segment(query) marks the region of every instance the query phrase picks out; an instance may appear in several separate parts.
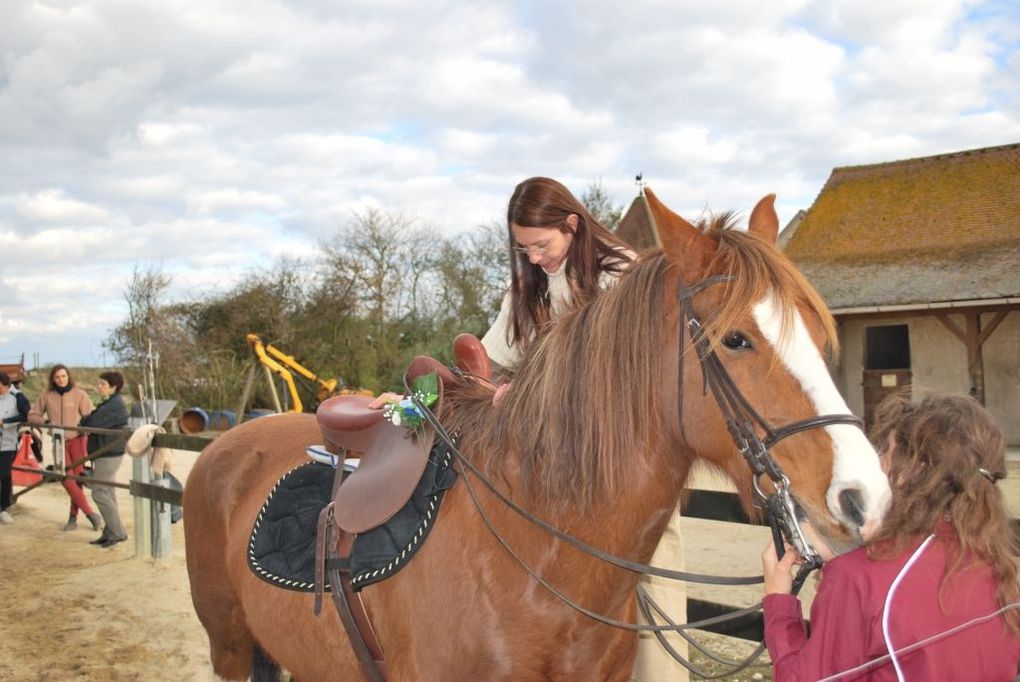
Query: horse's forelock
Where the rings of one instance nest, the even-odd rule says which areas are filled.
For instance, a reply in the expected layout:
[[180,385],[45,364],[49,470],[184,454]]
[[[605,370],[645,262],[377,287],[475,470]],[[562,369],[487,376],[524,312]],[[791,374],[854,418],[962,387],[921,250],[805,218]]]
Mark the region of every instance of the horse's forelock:
[[782,317],[781,338],[786,339],[792,327],[795,312],[801,309],[811,312],[821,322],[829,352],[834,354],[838,352],[838,338],[835,323],[825,303],[807,280],[780,251],[757,236],[735,229],[731,214],[725,214],[706,227],[706,235],[717,239],[719,245],[709,270],[713,274],[727,274],[733,278],[721,286],[726,287],[722,305],[706,323],[706,331],[713,345],[717,345],[728,331],[738,327],[738,322],[747,315],[751,307],[769,296]]

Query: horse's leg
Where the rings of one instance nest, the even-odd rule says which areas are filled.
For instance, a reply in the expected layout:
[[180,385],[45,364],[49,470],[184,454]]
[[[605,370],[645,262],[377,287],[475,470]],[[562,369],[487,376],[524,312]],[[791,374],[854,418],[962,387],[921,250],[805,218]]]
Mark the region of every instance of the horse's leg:
[[[207,453],[198,459],[189,477],[183,494],[184,528],[186,539],[186,556],[193,603],[197,614],[208,635],[212,667],[218,676],[232,680],[244,680],[251,674],[255,643],[247,626],[240,601],[231,583],[226,567],[224,548],[227,544],[224,517],[217,513],[217,501],[209,499],[207,485],[211,485],[208,466],[215,453]],[[219,495],[230,495],[228,481],[218,480],[215,488]]]
[[256,642],[253,652],[251,675],[251,682],[280,682],[281,678],[281,672],[280,668],[265,652]]

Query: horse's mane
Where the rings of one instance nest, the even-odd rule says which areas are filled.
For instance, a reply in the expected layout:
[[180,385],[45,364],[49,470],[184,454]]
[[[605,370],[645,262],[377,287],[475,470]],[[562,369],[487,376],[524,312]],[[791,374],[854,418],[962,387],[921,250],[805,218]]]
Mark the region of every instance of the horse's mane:
[[[678,352],[663,345],[675,343],[676,331],[663,324],[676,305],[675,289],[667,286],[667,272],[676,274],[676,268],[660,250],[650,250],[626,271],[616,286],[558,319],[526,351],[500,408],[491,408],[491,392],[480,390],[452,391],[442,415],[448,429],[462,434],[461,449],[490,476],[507,480],[519,477],[525,497],[559,513],[570,507],[585,512],[618,494],[626,494],[652,447],[661,447],[663,411],[663,382],[674,381],[663,373],[665,354]],[[835,326],[820,298],[786,258],[762,239],[734,229],[731,214],[724,214],[698,227],[719,244],[708,271],[733,275],[722,306],[707,324],[715,341],[747,313],[748,307],[772,291],[787,320],[792,318],[794,305],[804,305],[820,314],[831,343],[835,343]]]

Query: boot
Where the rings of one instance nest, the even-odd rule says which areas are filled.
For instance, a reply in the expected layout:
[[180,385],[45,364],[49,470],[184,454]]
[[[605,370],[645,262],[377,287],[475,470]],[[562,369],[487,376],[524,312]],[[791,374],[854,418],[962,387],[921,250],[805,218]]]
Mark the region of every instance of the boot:
[[105,525],[101,515],[97,512],[93,512],[86,515],[92,525],[93,530],[98,531],[102,530]]
[[71,516],[68,521],[63,528],[64,531],[72,531],[77,529],[77,520],[76,516]]

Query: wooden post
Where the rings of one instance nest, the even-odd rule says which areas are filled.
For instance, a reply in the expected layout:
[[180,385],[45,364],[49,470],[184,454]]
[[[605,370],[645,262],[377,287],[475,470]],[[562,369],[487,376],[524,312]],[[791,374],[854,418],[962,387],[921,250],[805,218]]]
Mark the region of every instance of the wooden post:
[[263,365],[267,382],[269,387],[274,406],[277,413],[282,413],[283,411],[273,377],[272,373],[269,367]]
[[976,399],[985,406],[985,395],[982,348],[980,341],[981,333],[980,314],[976,312],[968,312],[965,316],[966,327],[965,338],[968,360],[968,371],[971,381],[970,395]]
[[240,400],[236,412],[236,424],[239,425],[243,422],[243,416],[247,408],[254,385],[254,381],[256,374],[256,366],[253,362],[249,368]]
[[[152,520],[150,510],[150,500],[137,496],[133,496],[134,529],[135,541],[135,558],[146,558],[151,556],[152,546]],[[134,480],[144,483],[150,483],[149,457],[132,457],[132,471]]]
[[52,453],[53,471],[57,473],[63,473],[65,469],[65,433],[63,429],[53,429],[51,432],[51,443]]
[[984,343],[1010,312],[1010,307],[997,312],[984,330],[981,324],[981,313],[977,311],[963,312],[965,320],[965,329],[961,329],[947,314],[942,312],[936,313],[936,317],[951,333],[962,341],[966,347],[967,351],[968,372],[971,382],[970,395],[976,398],[981,404],[985,406],[985,389],[982,347]]

